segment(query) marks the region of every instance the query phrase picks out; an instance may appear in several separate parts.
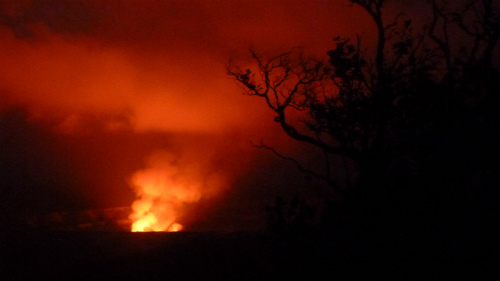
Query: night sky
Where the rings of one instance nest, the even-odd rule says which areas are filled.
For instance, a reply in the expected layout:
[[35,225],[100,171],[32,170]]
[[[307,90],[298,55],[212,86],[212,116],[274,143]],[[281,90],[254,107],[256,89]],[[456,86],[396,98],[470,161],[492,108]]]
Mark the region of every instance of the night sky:
[[500,221],[500,184],[499,115],[500,1],[496,0],[350,0],[0,0],[0,280],[161,280],[289,280],[300,278],[307,280],[399,279],[404,280],[489,280],[498,273]]
[[[134,173],[156,168],[166,161],[173,177],[195,189],[193,197],[186,198],[178,215],[188,229],[203,230],[262,229],[264,207],[278,195],[310,194],[306,189],[315,184],[306,181],[291,164],[251,145],[262,141],[285,154],[298,156],[297,144],[288,139],[273,120],[272,114],[261,100],[242,95],[242,90],[225,74],[225,64],[231,58],[244,65],[250,63],[249,47],[261,54],[272,54],[301,45],[307,53],[322,56],[333,47],[332,37],[360,34],[368,45],[373,41],[373,26],[366,13],[344,1],[101,1],[7,1],[0,1],[0,202],[0,211],[12,217],[27,217],[43,213],[121,207],[129,207],[137,196],[131,183]],[[412,1],[405,1],[407,11],[413,10]],[[395,10],[400,10],[399,3],[393,3]]]

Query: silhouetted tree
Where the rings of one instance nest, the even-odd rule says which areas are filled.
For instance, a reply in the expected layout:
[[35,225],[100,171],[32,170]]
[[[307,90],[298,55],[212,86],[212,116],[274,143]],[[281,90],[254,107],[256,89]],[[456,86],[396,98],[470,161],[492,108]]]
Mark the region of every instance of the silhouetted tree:
[[[360,176],[356,183],[342,194],[365,215],[370,214],[380,224],[392,224],[436,218],[438,222],[449,221],[459,213],[476,212],[487,201],[497,197],[499,157],[498,118],[499,69],[495,61],[499,59],[500,17],[500,1],[490,0],[453,2],[429,0],[430,22],[421,28],[415,28],[412,20],[399,15],[387,24],[383,15],[385,0],[350,0],[354,4],[360,6],[369,14],[376,26],[377,40],[372,52],[364,48],[360,37],[353,39],[334,37],[335,48],[327,53],[328,60],[313,59],[302,54],[297,49],[266,59],[251,51],[256,67],[252,69],[242,69],[230,63],[226,72],[235,79],[248,95],[262,98],[275,114],[275,120],[289,137],[318,148],[325,154],[325,172],[316,172],[301,165],[299,161],[282,155],[275,149],[264,144],[258,145],[294,162],[303,170],[326,181],[333,188],[338,187],[330,161],[338,158],[355,162]],[[498,216],[498,209],[487,203],[490,209],[480,213]]]

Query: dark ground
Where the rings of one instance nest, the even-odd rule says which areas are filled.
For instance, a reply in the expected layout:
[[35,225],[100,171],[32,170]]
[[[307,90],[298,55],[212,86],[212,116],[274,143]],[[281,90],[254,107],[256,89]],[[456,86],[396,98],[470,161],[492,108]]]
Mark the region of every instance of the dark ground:
[[222,279],[241,280],[369,280],[499,280],[493,277],[500,269],[497,252],[498,244],[490,239],[479,239],[463,236],[449,237],[416,237],[406,239],[388,236],[377,238],[352,237],[348,238],[330,234],[318,233],[303,235],[281,235],[251,232],[213,233],[193,233],[189,232],[167,233],[91,232],[39,232],[0,232],[1,252],[0,280],[218,280]]

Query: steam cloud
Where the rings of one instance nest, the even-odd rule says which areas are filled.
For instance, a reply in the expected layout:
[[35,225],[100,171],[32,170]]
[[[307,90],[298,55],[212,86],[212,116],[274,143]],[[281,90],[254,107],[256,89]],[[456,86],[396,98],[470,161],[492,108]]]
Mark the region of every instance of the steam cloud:
[[213,173],[204,173],[205,167],[201,167],[195,162],[183,163],[183,159],[180,159],[165,151],[157,151],[150,156],[147,164],[147,168],[134,173],[131,179],[131,183],[138,197],[138,199],[131,205],[134,212],[130,217],[134,222],[132,229],[135,231],[143,231],[147,230],[160,231],[175,231],[180,230],[179,218],[181,218],[184,205],[187,204],[197,202],[204,196],[210,196],[213,191],[220,191],[223,184],[223,180],[220,175]]

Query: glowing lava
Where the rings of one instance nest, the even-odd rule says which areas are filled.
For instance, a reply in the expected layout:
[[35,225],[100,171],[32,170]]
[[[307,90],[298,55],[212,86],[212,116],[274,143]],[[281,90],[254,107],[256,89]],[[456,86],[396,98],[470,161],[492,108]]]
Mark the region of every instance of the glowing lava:
[[176,232],[182,230],[183,226],[181,224],[177,223],[172,223],[165,229],[164,230],[158,222],[158,221],[153,213],[149,212],[147,214],[135,221],[132,225],[132,232],[156,231],[163,231]]
[[147,169],[141,170],[134,173],[131,179],[131,183],[138,197],[132,205],[133,213],[128,217],[133,221],[131,231],[135,232],[150,231],[169,231],[173,232],[182,230],[183,226],[177,221],[182,214],[185,204],[197,202],[201,198],[200,185],[193,181],[185,174],[184,170],[176,166],[175,158],[168,154],[163,152],[154,154],[150,157]]

